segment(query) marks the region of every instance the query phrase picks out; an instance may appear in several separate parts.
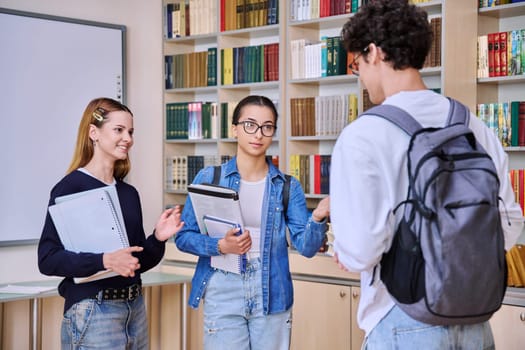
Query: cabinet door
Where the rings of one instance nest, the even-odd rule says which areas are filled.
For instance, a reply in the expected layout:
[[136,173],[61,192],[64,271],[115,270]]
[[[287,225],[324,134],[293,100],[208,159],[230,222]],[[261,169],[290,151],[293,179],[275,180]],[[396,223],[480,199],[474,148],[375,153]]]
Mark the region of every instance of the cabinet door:
[[525,308],[516,306],[503,305],[499,311],[494,314],[490,320],[490,322],[494,336],[496,349],[521,349],[525,348]]
[[294,280],[294,298],[291,347],[292,350],[326,349],[337,350],[348,350],[351,346],[351,287],[337,285]]
[[360,291],[361,293],[360,287],[354,287],[351,287],[351,294],[352,298],[351,303],[351,350],[359,350],[361,349],[365,334],[363,330],[359,328],[357,321],[357,314],[358,306],[360,298]]

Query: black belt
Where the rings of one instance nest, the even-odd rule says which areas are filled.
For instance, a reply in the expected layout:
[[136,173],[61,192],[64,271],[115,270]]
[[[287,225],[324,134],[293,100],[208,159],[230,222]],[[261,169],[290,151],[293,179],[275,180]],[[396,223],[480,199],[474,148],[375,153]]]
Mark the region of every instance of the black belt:
[[96,299],[109,300],[127,300],[131,301],[137,298],[142,295],[142,288],[140,284],[134,284],[128,287],[120,288],[108,288],[100,291],[95,297]]

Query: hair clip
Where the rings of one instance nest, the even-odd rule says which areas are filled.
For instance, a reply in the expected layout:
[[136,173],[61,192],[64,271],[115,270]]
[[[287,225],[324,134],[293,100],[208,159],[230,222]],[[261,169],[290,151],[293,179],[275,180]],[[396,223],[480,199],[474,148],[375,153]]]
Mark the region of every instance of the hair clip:
[[106,114],[106,110],[100,107],[99,107],[95,109],[95,110],[92,114],[93,118],[95,118],[98,122],[102,122],[104,119],[104,115]]

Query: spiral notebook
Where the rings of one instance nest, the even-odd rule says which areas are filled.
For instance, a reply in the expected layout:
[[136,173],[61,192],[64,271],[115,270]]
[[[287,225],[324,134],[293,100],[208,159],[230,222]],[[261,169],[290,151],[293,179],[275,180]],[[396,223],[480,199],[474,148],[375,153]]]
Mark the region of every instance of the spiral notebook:
[[[239,274],[245,272],[246,268],[246,254],[239,255],[237,254],[225,254],[217,256],[211,256],[211,266],[215,268]],[[223,238],[227,231],[233,228],[242,227],[238,223],[227,220],[221,218],[208,215],[204,215],[203,221],[205,225],[207,233],[210,237]],[[243,233],[240,230],[238,234]]]
[[[129,247],[129,243],[115,186],[108,186],[56,198],[55,204],[49,207],[49,212],[54,223],[61,241],[67,251],[79,252],[102,253]],[[117,275],[110,271],[101,271],[95,275],[83,278],[75,278],[75,282],[79,283]]]

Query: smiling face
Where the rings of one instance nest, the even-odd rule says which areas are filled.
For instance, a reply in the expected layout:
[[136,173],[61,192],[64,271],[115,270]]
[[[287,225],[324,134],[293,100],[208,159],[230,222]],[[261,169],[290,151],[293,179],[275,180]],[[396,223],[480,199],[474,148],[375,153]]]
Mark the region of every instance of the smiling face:
[[128,153],[133,143],[133,119],[131,114],[125,111],[114,111],[108,113],[106,116],[107,120],[103,123],[101,127],[97,127],[91,123],[90,128],[90,139],[96,142],[95,149],[95,156],[112,161],[123,160],[128,157]]
[[[272,110],[266,106],[247,104],[242,108],[237,125],[233,125],[233,135],[237,138],[238,146],[238,154],[243,154],[255,157],[265,156],[267,150],[270,146],[272,142],[272,137],[263,135],[261,128],[257,128],[256,132],[251,134],[245,131],[250,131],[252,126],[254,125],[246,124],[247,128],[245,128],[245,122],[251,122],[257,124],[258,126],[269,125],[275,126],[275,117]],[[264,133],[268,134],[267,129]]]

